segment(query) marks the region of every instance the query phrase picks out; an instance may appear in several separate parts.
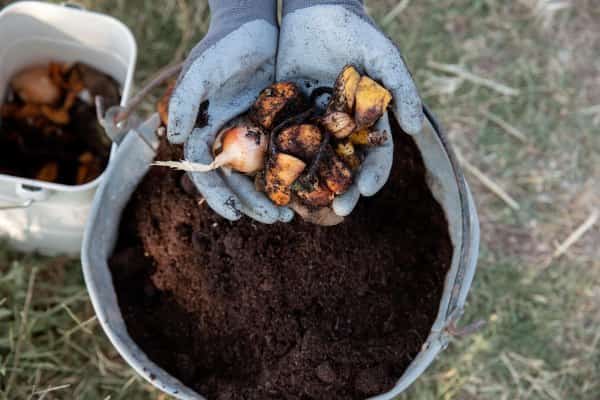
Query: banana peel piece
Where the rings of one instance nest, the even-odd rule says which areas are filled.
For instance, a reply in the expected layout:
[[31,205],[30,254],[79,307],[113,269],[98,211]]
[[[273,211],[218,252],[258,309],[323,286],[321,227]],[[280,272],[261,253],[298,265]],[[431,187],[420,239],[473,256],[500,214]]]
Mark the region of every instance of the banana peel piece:
[[276,204],[281,206],[286,205],[291,201],[291,186],[302,173],[307,165],[301,160],[288,154],[282,153],[277,153],[267,164],[267,170],[265,176],[265,190],[269,198]]
[[360,74],[353,65],[346,65],[335,81],[333,94],[328,107],[328,111],[337,111],[351,114],[353,110],[355,102],[355,96],[361,76]]
[[359,81],[355,101],[355,119],[358,129],[368,128],[373,126],[381,117],[386,110],[392,99],[392,95],[388,90],[372,79],[367,76],[363,76]]

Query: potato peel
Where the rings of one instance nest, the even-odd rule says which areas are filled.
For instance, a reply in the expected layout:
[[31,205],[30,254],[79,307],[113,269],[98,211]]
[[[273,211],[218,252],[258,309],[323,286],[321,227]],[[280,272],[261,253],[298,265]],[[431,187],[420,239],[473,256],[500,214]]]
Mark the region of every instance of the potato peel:
[[263,90],[251,108],[249,115],[252,121],[266,129],[271,129],[284,119],[289,113],[293,114],[301,107],[303,102],[301,94],[297,86],[290,82],[278,82]]
[[320,130],[317,126],[309,124],[293,125],[285,129],[277,136],[276,141],[277,146],[280,151],[287,153],[305,160],[309,160],[313,158],[318,151],[323,138],[323,136]]
[[333,94],[328,110],[329,112],[334,111],[343,112],[351,114],[353,111],[355,100],[355,96],[361,76],[354,66],[350,65],[346,65],[338,76],[334,85]]
[[335,154],[330,147],[327,152],[327,155],[323,161],[319,166],[319,175],[326,185],[335,195],[339,195],[345,193],[353,182],[352,172],[336,154]]
[[265,176],[265,190],[269,198],[277,205],[287,205],[291,200],[291,186],[302,173],[307,165],[301,160],[293,156],[283,153],[277,153],[267,164],[267,170]]

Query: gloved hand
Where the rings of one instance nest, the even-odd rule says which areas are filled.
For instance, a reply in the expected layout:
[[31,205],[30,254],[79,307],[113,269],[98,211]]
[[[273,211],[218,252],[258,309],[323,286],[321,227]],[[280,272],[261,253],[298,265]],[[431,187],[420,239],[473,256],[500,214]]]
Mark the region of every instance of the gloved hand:
[[[278,33],[276,17],[276,0],[208,0],[212,15],[209,31],[203,39],[190,53],[169,103],[169,122],[167,132],[169,141],[173,143],[185,143],[184,151],[185,159],[192,162],[210,163],[213,159],[211,148],[217,133],[229,121],[247,110],[263,88],[271,84],[274,79],[274,66],[277,47]],[[287,221],[293,219],[293,212],[286,208],[277,207],[262,193],[257,192],[252,181],[247,177],[238,173],[225,174],[220,170],[206,173],[190,173],[190,177],[211,208],[220,215],[230,220],[238,220],[244,213],[262,223],[273,223],[278,220]],[[205,100],[209,101],[207,126],[195,128],[199,107]]]
[[[277,80],[303,81],[307,80],[316,81],[314,86],[333,86],[336,77],[346,64],[353,64],[371,77],[382,82],[391,92],[394,99],[393,110],[402,128],[409,134],[419,134],[423,124],[422,104],[417,89],[397,47],[382,33],[376,27],[373,21],[366,14],[362,0],[284,0],[277,66]],[[336,214],[343,216],[350,214],[359,199],[360,195],[371,196],[378,192],[386,182],[391,171],[393,156],[393,145],[390,126],[386,114],[379,121],[376,129],[388,131],[388,139],[385,146],[371,148],[350,190],[334,200],[333,209]]]

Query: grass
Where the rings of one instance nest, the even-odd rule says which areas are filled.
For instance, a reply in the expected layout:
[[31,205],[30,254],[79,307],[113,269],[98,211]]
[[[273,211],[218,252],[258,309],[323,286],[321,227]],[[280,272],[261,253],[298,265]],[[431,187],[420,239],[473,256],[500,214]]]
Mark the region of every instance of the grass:
[[[593,0],[522,0],[505,3],[491,0],[373,0],[366,2],[377,21],[387,21],[385,31],[400,45],[427,102],[440,117],[453,143],[465,159],[513,197],[520,207],[516,212],[473,175],[468,174],[478,205],[482,227],[482,248],[478,271],[462,323],[485,319],[488,326],[469,337],[455,340],[436,362],[400,399],[600,399],[600,260],[598,223],[584,234],[560,257],[552,258],[555,248],[600,206],[600,64],[600,11]],[[167,399],[136,376],[111,347],[95,321],[76,260],[50,259],[15,253],[0,244],[0,393],[7,399]],[[208,14],[205,2],[186,0],[155,2],[136,0],[82,0],[87,8],[115,15],[132,28],[140,46],[137,80],[139,84],[161,66],[184,54],[206,31]],[[507,96],[497,91],[501,84],[519,90],[519,95]],[[514,128],[526,138],[524,142],[508,132]],[[399,3],[405,3],[396,16],[388,17]],[[511,125],[499,125],[490,114]]]

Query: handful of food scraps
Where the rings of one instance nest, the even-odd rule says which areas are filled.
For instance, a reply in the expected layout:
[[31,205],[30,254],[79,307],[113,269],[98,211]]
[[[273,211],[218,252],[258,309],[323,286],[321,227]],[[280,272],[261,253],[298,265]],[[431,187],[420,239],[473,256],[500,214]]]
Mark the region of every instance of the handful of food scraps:
[[[194,172],[205,172],[220,168],[227,172],[232,170],[253,176],[257,190],[265,192],[271,201],[280,206],[289,206],[307,221],[323,225],[334,225],[344,220],[330,209],[333,200],[347,191],[353,182],[353,178],[360,169],[367,148],[384,144],[388,133],[378,131],[373,128],[386,111],[392,97],[388,90],[367,76],[362,76],[353,65],[347,65],[339,74],[333,88],[316,88],[310,99],[306,99],[296,85],[290,82],[278,82],[264,89],[248,112],[219,133],[213,145],[214,161],[209,164],[203,164],[184,161],[161,161],[154,164]],[[159,104],[159,111],[166,125],[168,93]],[[324,94],[332,94],[326,109],[319,109],[317,99]]]

